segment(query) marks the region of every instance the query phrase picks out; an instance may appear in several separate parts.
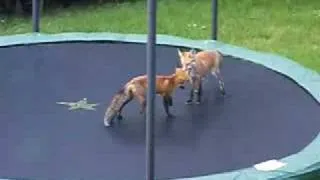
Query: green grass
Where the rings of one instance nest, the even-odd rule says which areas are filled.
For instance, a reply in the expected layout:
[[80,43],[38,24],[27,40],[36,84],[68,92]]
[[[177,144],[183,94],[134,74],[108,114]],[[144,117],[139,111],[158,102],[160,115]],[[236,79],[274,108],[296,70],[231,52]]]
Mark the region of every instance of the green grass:
[[[320,0],[219,0],[219,40],[228,43],[241,46],[260,51],[276,53],[290,58],[305,66],[320,72]],[[124,3],[116,6],[108,4],[100,6],[95,5],[91,5],[87,7],[74,7],[49,13],[44,16],[41,21],[41,30],[46,33],[69,32],[100,32],[104,31],[126,33],[147,33],[146,1],[139,1],[134,3]],[[158,0],[158,23],[157,32],[161,34],[167,34],[180,36],[195,39],[206,39],[210,38],[211,7],[210,0]],[[9,18],[0,24],[0,35],[26,33],[31,31],[31,20],[24,18]],[[188,26],[188,24],[196,24],[196,27],[192,26]]]

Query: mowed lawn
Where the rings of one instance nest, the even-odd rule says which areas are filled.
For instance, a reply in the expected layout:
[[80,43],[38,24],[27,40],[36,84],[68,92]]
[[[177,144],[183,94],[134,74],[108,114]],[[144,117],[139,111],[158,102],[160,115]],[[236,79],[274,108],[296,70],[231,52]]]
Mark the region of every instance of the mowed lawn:
[[[228,43],[260,51],[276,53],[290,58],[305,66],[320,72],[320,0],[314,0],[219,0],[219,40]],[[124,3],[117,5],[111,4],[83,6],[81,7],[75,6],[65,9],[60,9],[44,14],[41,20],[41,31],[47,33],[70,32],[108,32],[131,33],[147,33],[146,1],[139,1],[128,3]],[[195,39],[206,39],[210,38],[211,26],[211,0],[158,0],[158,22],[157,33],[175,35]],[[0,23],[0,35],[7,35],[31,32],[31,18],[10,18],[3,18]]]

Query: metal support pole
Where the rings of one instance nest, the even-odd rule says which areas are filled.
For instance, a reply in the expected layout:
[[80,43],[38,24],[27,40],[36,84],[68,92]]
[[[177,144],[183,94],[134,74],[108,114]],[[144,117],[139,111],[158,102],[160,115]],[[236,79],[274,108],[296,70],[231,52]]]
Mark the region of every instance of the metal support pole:
[[218,0],[212,0],[212,38],[213,40],[217,40],[218,28]]
[[148,6],[148,38],[146,50],[147,50],[146,54],[147,60],[147,71],[148,85],[147,96],[146,119],[146,171],[147,169],[146,176],[147,180],[154,180],[154,127],[155,105],[155,90],[156,86],[155,82],[156,78],[156,54],[155,56],[156,50],[156,12],[157,8],[156,4],[156,0],[147,0]]
[[39,32],[40,28],[39,28],[40,8],[39,0],[32,0],[32,16],[33,28],[33,32]]

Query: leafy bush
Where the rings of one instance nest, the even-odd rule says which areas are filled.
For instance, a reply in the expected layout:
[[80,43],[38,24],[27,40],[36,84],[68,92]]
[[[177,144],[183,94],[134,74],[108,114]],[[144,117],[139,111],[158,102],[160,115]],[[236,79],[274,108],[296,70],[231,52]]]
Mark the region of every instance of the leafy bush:
[[[10,14],[14,13],[15,14],[31,14],[32,10],[32,0],[0,0],[0,13]],[[131,1],[129,0],[39,0],[41,7],[42,10],[58,7],[63,7],[65,8],[70,6],[74,4],[85,4],[83,5],[94,3],[99,3],[97,4],[106,3],[117,3],[125,1]]]

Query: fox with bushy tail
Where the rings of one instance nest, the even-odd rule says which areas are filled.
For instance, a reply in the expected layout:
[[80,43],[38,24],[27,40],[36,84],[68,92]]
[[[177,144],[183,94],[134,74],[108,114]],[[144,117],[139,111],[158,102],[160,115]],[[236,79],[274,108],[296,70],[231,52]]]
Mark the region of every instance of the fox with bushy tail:
[[[141,107],[140,114],[145,113],[146,103],[146,98],[145,96],[147,88],[147,75],[143,75],[132,78],[125,86],[114,95],[112,100],[105,113],[104,118],[104,125],[107,127],[111,125],[115,117],[119,120],[123,119],[123,116],[121,114],[124,107],[131,101],[135,98],[137,99]],[[156,75],[156,94],[161,96],[163,99],[163,106],[166,113],[168,117],[173,117],[169,110],[169,106],[172,106],[172,95],[174,91],[178,87],[184,90],[184,85],[189,79],[188,75],[185,71],[180,68],[176,68],[175,72],[170,75]]]

